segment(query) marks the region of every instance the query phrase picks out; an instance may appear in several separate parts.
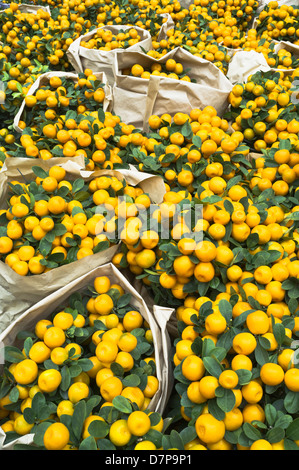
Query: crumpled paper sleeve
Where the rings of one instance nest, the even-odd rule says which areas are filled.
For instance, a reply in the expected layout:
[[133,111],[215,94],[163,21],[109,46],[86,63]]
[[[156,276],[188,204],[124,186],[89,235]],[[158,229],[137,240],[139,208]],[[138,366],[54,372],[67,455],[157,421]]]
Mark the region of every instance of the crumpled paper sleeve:
[[[6,329],[0,335],[0,343],[2,346],[9,346],[22,347],[17,338],[19,331],[32,331],[37,321],[44,318],[49,318],[55,310],[66,304],[71,294],[82,290],[91,285],[97,276],[108,276],[112,283],[120,284],[126,292],[131,294],[131,303],[133,307],[140,311],[143,317],[148,323],[153,335],[153,339],[155,351],[156,371],[159,382],[159,387],[149,406],[149,410],[158,412],[163,414],[173,385],[173,376],[171,373],[171,354],[169,337],[166,326],[171,310],[148,302],[132,285],[130,281],[110,262],[98,267],[93,267],[90,271],[78,276],[68,284],[53,292],[33,305],[25,311],[16,319],[10,322]],[[17,443],[32,443],[33,439],[33,435],[27,435],[6,446],[2,446],[5,436],[0,427],[0,450],[12,450],[13,445]]]
[[157,40],[160,41],[167,38],[167,32],[175,27],[175,24],[170,14],[168,13],[164,13],[160,15],[159,15],[166,19],[166,20],[162,25],[160,29],[159,33],[157,37]]
[[[77,73],[84,72],[85,69],[90,69],[94,72],[104,72],[106,73],[109,85],[113,85],[115,79],[113,66],[116,53],[126,53],[129,51],[139,51],[143,50],[148,51],[152,48],[152,40],[149,32],[138,27],[134,25],[134,27],[138,32],[141,38],[139,42],[125,49],[115,49],[111,51],[106,51],[94,49],[89,49],[81,46],[81,41],[87,41],[95,35],[97,30],[93,30],[78,38],[70,45],[66,53],[69,61]],[[125,30],[130,28],[133,26],[119,25],[111,25],[107,26],[104,26],[98,29],[109,30],[114,34],[118,34],[120,30]]]
[[[78,81],[78,76],[77,72],[74,73],[70,72],[55,71],[51,72],[47,72],[39,76],[29,89],[27,93],[27,96],[33,95],[38,89],[49,82],[50,78],[55,76],[63,78],[68,78],[74,80],[75,82]],[[105,98],[103,102],[103,111],[111,111],[112,103],[112,92],[111,88],[108,83],[108,80],[104,72],[99,72],[94,75],[104,84]],[[25,101],[24,99],[18,112],[15,116],[13,122],[13,126],[16,131],[22,133],[23,130],[18,125],[20,120],[22,120],[22,116],[25,106]]]
[[[270,0],[259,0],[259,4],[256,11],[255,16],[258,16],[263,9],[272,1]],[[290,5],[288,6],[294,5],[296,4],[296,0],[277,0],[279,6],[284,5]]]
[[35,14],[39,11],[37,10],[43,10],[47,12],[51,17],[51,11],[49,6],[45,5],[41,5],[25,4],[21,4],[18,6],[18,10],[22,13],[31,13]]
[[[228,105],[228,95],[232,89],[232,85],[222,72],[209,61],[196,57],[182,48],[178,47],[158,59],[153,58],[145,54],[137,53],[116,54],[115,68],[116,72],[115,83],[113,89],[113,108],[116,114],[122,116],[123,120],[144,130],[148,130],[148,117],[152,114],[160,115],[166,113],[173,115],[181,108],[187,113],[196,108],[202,109],[208,105],[214,106],[220,116],[224,113]],[[126,75],[122,75],[122,70],[128,68],[137,63],[146,68],[155,63],[165,63],[170,57],[181,63],[190,78],[196,80],[196,83],[151,75],[150,80]],[[130,101],[129,110],[127,105]]]
[[[280,42],[275,41],[274,50],[275,53],[277,53],[282,49],[284,49],[290,52],[291,52],[293,58],[297,60],[298,60],[299,56],[299,45],[296,45],[288,41],[278,41]],[[271,70],[275,72],[279,72],[283,71],[285,76],[286,75],[290,75],[297,69],[289,68],[290,69],[282,68],[272,68]]]
[[[4,330],[10,323],[16,317],[45,296],[68,284],[78,277],[105,263],[110,262],[119,248],[118,244],[104,251],[59,267],[38,275],[28,276],[21,276],[15,272],[4,262],[0,261],[0,332]],[[156,203],[162,200],[165,190],[162,177],[140,172],[134,169],[120,171],[108,170],[86,171],[84,167],[84,156],[68,160],[61,158],[50,159],[46,161],[34,160],[34,165],[40,166],[46,170],[55,165],[59,165],[67,170],[68,179],[73,180],[81,176],[86,182],[98,176],[107,175],[115,176],[121,180],[125,179],[130,184],[135,186],[140,184],[143,188]],[[32,168],[32,159],[16,159],[12,157],[6,160],[4,171],[0,171],[0,208],[7,208],[8,182],[15,180],[21,182],[30,181],[35,178]]]
[[227,73],[227,77],[231,82],[233,84],[239,83],[246,82],[248,77],[258,71],[262,71],[266,72],[270,70],[270,68],[263,54],[252,50],[253,51],[239,51],[234,54],[229,64]]

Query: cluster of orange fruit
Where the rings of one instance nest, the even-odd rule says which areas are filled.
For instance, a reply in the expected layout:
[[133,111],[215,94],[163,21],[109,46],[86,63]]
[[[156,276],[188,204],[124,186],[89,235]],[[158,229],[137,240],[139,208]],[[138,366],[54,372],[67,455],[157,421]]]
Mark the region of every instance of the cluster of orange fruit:
[[[155,131],[155,151],[147,155],[134,153],[135,160],[140,161],[140,169],[156,168],[164,178],[167,190],[162,204],[151,214],[157,223],[145,240],[141,234],[135,238],[134,250],[125,242],[122,259],[128,266],[150,289],[157,301],[165,299],[168,305],[177,305],[178,337],[175,342],[174,362],[181,416],[196,430],[197,436],[190,444],[190,448],[216,450],[246,449],[257,450],[298,449],[297,431],[290,439],[291,431],[297,427],[294,416],[297,405],[289,405],[298,392],[299,377],[296,359],[298,328],[298,302],[297,298],[299,269],[298,252],[298,194],[296,182],[298,178],[298,144],[291,134],[278,137],[277,143],[255,158],[248,156],[249,148],[244,146],[242,132],[236,130],[230,135],[226,134],[228,123],[222,119],[210,107],[203,110],[193,110],[190,115],[179,113],[171,121],[168,116],[151,116],[150,125]],[[272,427],[279,427],[279,414],[270,417],[276,403],[282,396],[283,402],[283,413],[289,417],[291,427],[288,431],[272,432]],[[196,212],[196,204],[201,204],[202,212]]]
[[[144,402],[131,394],[128,401],[123,401],[119,365],[112,365],[121,349],[117,338],[100,359],[111,375],[113,396],[106,400],[114,403],[108,424],[106,410],[95,412],[97,423],[89,427],[86,444],[100,448],[206,450],[299,450],[298,411],[299,376],[296,357],[298,332],[298,282],[299,274],[298,227],[299,123],[296,90],[298,71],[296,59],[286,48],[274,53],[272,39],[288,39],[297,45],[297,9],[270,2],[257,19],[257,28],[246,31],[259,3],[254,0],[233,0],[213,2],[197,0],[187,10],[174,0],[133,0],[120,4],[100,4],[91,0],[70,0],[56,6],[49,0],[49,4],[60,11],[54,25],[64,30],[70,17],[76,32],[67,43],[93,26],[120,24],[136,25],[153,32],[153,49],[147,53],[158,60],[175,47],[183,47],[193,54],[211,61],[226,74],[234,50],[255,50],[263,54],[272,70],[253,74],[243,83],[237,83],[230,94],[228,112],[220,117],[213,106],[168,114],[149,116],[149,132],[143,132],[102,108],[106,92],[90,69],[79,75],[77,85],[55,75],[50,83],[25,98],[25,113],[20,123],[23,133],[18,137],[6,128],[0,134],[3,155],[41,158],[85,156],[87,170],[127,168],[130,164],[140,171],[160,176],[166,185],[162,203],[152,204],[148,195],[112,177],[96,178],[87,184],[83,179],[73,182],[55,166],[50,167],[55,178],[38,170],[37,179],[29,185],[10,185],[15,191],[1,215],[0,248],[2,259],[20,274],[37,274],[57,267],[62,263],[91,255],[101,246],[109,247],[110,233],[119,232],[120,249],[112,260],[116,267],[127,270],[144,283],[156,303],[176,308],[177,333],[173,363],[176,382],[171,413],[176,429],[178,420],[183,433],[163,433],[163,419],[157,416],[151,421]],[[35,445],[49,449],[68,448],[71,426],[64,408],[60,423],[51,407],[55,422],[36,437]],[[20,100],[32,68],[20,55],[24,69],[7,68],[9,97]],[[104,307],[111,307],[91,343],[100,351],[110,333],[120,334],[113,303],[105,296]],[[18,402],[22,389],[17,393],[2,393],[3,430],[16,432],[18,415],[11,416],[4,405]],[[175,24],[161,40],[157,34],[163,13],[168,13]],[[22,403],[24,410],[19,429],[30,430],[37,417]],[[86,304],[89,328],[96,326],[99,319],[95,300]],[[9,381],[17,387],[39,381],[37,369],[27,384],[18,383],[17,365],[10,366]],[[30,271],[31,256],[54,256],[37,263],[41,271]],[[80,394],[73,411],[87,406],[90,390],[87,383],[88,395]],[[96,209],[107,209],[112,206],[111,217],[94,218]],[[146,72],[139,63],[126,72],[139,77]],[[184,65],[170,62],[166,72],[184,72]],[[37,410],[41,395],[32,391],[31,409]],[[109,32],[104,40],[110,48],[119,47]],[[61,197],[57,218],[52,216],[52,203]],[[143,422],[140,446],[136,442],[136,428]],[[96,37],[84,46],[100,48]],[[66,327],[71,340],[75,330],[73,323]],[[38,201],[44,204],[41,214],[34,212]],[[15,51],[2,48],[3,58]],[[29,339],[24,353],[34,347]],[[145,325],[138,325],[137,340]],[[161,75],[162,69],[149,72]],[[6,24],[9,31],[17,29]],[[120,218],[124,223],[120,233]],[[141,364],[147,374],[147,365]]]
[[30,336],[22,343],[22,349],[6,350],[6,372],[0,378],[5,390],[0,399],[0,411],[1,427],[10,441],[30,433],[35,448],[50,450],[100,449],[104,450],[123,449],[142,450],[146,448],[156,449],[161,444],[164,421],[160,414],[150,409],[150,404],[159,387],[157,375],[153,335],[149,325],[138,310],[131,305],[131,295],[125,292],[117,280],[113,282],[108,276],[103,275],[95,278],[92,284],[79,293],[72,294],[64,305],[36,322]]
[[263,38],[271,40],[282,41],[286,40],[298,45],[299,43],[299,32],[298,9],[291,5],[279,5],[279,3],[275,1],[271,1],[265,7],[256,20],[256,28],[259,35]]
[[125,49],[134,45],[138,43],[141,38],[139,33],[137,29],[132,27],[125,30],[121,29],[115,34],[110,30],[98,29],[93,37],[85,41],[81,41],[80,46],[89,49],[95,49],[103,51],[110,51],[116,49]]
[[[120,117],[109,111],[103,111],[107,107],[106,100],[109,108],[109,99],[106,95],[105,86],[89,68],[79,74],[76,81],[71,77],[60,77],[54,74],[50,77],[33,93],[26,96],[24,110],[18,125],[24,132],[13,135],[13,143],[9,149],[4,147],[6,157],[25,157],[46,160],[56,157],[72,158],[78,156],[84,156],[87,170],[92,170],[96,168],[115,169],[125,166],[125,159],[122,155],[122,150],[129,140],[138,147],[141,136],[138,132],[131,136],[134,126],[128,125],[121,121]],[[5,145],[7,140],[5,135]]]
[[[119,230],[126,230],[126,219],[138,213],[138,206],[143,204],[144,200],[151,201],[141,188],[131,186],[114,176],[98,175],[85,180],[81,177],[71,178],[63,167],[54,165],[47,172],[38,167],[33,167],[36,176],[34,180],[27,184],[16,181],[9,183],[10,189],[8,196],[8,208],[1,210],[1,225],[0,252],[1,260],[7,264],[13,271],[22,276],[41,274],[59,266],[90,256],[102,250],[119,241]],[[132,208],[127,210],[126,196],[130,198]]]
[[165,63],[154,63],[148,67],[144,67],[139,64],[135,64],[128,68],[122,70],[122,75],[129,75],[146,79],[150,79],[151,75],[162,77],[171,78],[177,80],[182,80],[190,82],[193,81],[185,71],[182,63],[178,62],[172,58],[168,58]]
[[290,139],[295,146],[298,145],[299,122],[296,104],[296,92],[293,90],[299,73],[297,68],[290,74],[280,71],[257,72],[249,76],[246,83],[236,84],[233,88],[230,94],[229,99],[231,106],[228,118],[231,120],[233,129],[243,133],[245,141],[253,149],[258,152],[273,147],[278,147],[280,139]]
[[[10,2],[9,7],[2,11],[0,17],[0,22],[2,34],[0,49],[0,66],[4,88],[1,93],[0,115],[7,128],[11,122],[11,116],[16,114],[31,84],[42,74],[48,71],[59,70],[71,71],[71,67],[66,54],[69,47],[75,40],[95,26],[100,27],[108,25],[132,25],[129,41],[136,42],[136,26],[149,30],[152,36],[156,37],[166,19],[163,14],[172,12],[181,7],[178,2],[167,1],[164,6],[154,1],[150,4],[138,5],[139,2],[129,1],[121,7],[117,2],[110,4],[89,0],[82,2],[75,0],[57,2],[38,2],[43,7],[34,12],[19,9],[19,4],[15,2]],[[45,9],[43,3],[50,8],[50,13]],[[110,37],[111,31],[104,34]]]

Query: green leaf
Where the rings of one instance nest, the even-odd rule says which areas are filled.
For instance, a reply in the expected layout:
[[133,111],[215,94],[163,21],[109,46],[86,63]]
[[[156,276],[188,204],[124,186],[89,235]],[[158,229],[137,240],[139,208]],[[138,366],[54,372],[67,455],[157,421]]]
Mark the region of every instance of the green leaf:
[[221,396],[217,396],[216,401],[220,409],[226,413],[230,411],[234,408],[236,401],[234,393],[231,389],[223,389],[223,393]]
[[122,382],[124,387],[137,387],[139,386],[141,381],[139,376],[135,374],[130,374],[124,378]]
[[245,385],[249,383],[252,377],[252,372],[248,370],[244,369],[237,369],[236,372],[239,378],[238,385],[241,386]]
[[208,410],[214,417],[220,421],[222,421],[225,417],[225,412],[219,405],[216,398],[208,400]]
[[282,345],[285,338],[285,327],[280,323],[275,323],[273,327],[273,333],[276,340],[279,346],[281,346]]
[[273,426],[276,420],[277,416],[277,411],[275,407],[271,404],[266,404],[265,409],[264,408],[266,420],[269,425],[269,426]]
[[288,413],[293,414],[298,413],[299,409],[299,394],[296,392],[288,391],[285,396],[284,400],[284,404],[285,408]]
[[288,439],[296,441],[299,440],[299,418],[296,418],[288,427],[286,430],[286,436]]
[[182,440],[184,445],[188,444],[191,441],[197,437],[197,435],[196,430],[194,426],[187,426],[181,431],[180,432],[180,436]]
[[33,441],[37,446],[44,447],[44,443],[43,440],[44,434],[47,429],[47,428],[53,423],[49,421],[45,421],[37,425],[37,426],[35,429],[35,433],[33,439]]
[[113,406],[122,413],[129,414],[132,412],[132,406],[129,400],[126,398],[120,395],[120,396],[115,397],[112,402]]
[[86,404],[84,400],[80,400],[76,405],[74,408],[74,412],[71,418],[72,426],[72,430],[76,438],[79,440],[81,436],[83,425],[84,422],[87,416],[86,413]]
[[260,431],[250,423],[247,422],[243,424],[243,429],[244,433],[247,437],[253,441],[255,441],[259,439],[261,439],[262,435]]
[[158,450],[162,445],[163,434],[160,432],[154,429],[150,429],[143,437],[144,439],[149,440],[155,444]]
[[212,357],[204,357],[203,360],[205,368],[209,373],[209,374],[218,378],[223,370],[221,365],[217,360]]
[[88,427],[87,431],[94,437],[97,438],[103,438],[107,436],[109,432],[110,427],[109,424],[103,421],[97,420],[93,420]]
[[71,383],[71,375],[68,367],[67,366],[63,366],[60,372],[61,372],[62,379],[60,387],[64,391],[68,390],[69,387]]
[[219,301],[219,308],[220,312],[225,318],[228,323],[232,318],[232,305],[227,300],[223,299]]
[[110,244],[109,241],[105,240],[107,241],[102,241],[97,244],[93,249],[93,253],[95,254],[104,251],[109,248]]
[[281,442],[280,441],[285,438],[285,433],[283,429],[278,427],[274,427],[274,428],[269,430],[266,435],[266,440],[267,440],[271,443]]
[[258,341],[254,353],[257,363],[261,366],[268,362],[269,362],[269,355],[267,351],[261,347],[260,343]]
[[48,176],[48,172],[47,172],[42,168],[38,166],[33,166],[32,169],[33,173],[38,177],[43,179],[47,177]]
[[74,194],[77,193],[82,190],[85,184],[84,180],[81,178],[77,178],[73,183],[72,187],[72,191]]
[[149,416],[151,424],[151,426],[155,426],[159,423],[161,419],[161,415],[157,412],[152,412]]
[[11,346],[5,346],[4,349],[4,356],[5,360],[11,363],[17,363],[25,359],[25,357],[19,349],[15,347]]
[[93,436],[89,436],[83,440],[80,444],[79,446],[79,450],[87,450],[85,451],[92,450],[97,450],[97,444],[95,439]]
[[170,438],[171,448],[174,448],[180,450],[184,450],[184,443],[182,438],[179,433],[175,430],[172,430],[170,433]]

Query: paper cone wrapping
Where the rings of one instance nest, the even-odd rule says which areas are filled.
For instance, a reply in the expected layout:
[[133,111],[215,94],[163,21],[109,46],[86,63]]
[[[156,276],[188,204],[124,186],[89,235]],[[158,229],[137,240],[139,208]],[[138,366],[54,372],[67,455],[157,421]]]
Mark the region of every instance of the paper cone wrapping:
[[38,10],[43,10],[50,14],[51,17],[51,11],[49,6],[43,5],[38,5],[24,4],[20,4],[18,7],[18,11],[19,9],[21,13],[31,13],[36,14]]
[[[104,251],[53,269],[45,273],[31,276],[21,276],[14,271],[4,262],[0,261],[0,332],[4,330],[17,316],[46,296],[54,292],[95,268],[111,261],[120,246],[115,244]],[[134,186],[139,185],[152,198],[153,202],[160,203],[165,192],[165,186],[161,177],[139,172],[135,170],[99,170],[91,172],[84,169],[84,157],[76,157],[71,160],[66,160],[62,158],[55,158],[45,161],[40,160],[33,163],[46,170],[55,165],[59,165],[67,170],[68,179],[73,180],[81,176],[86,182],[101,175],[115,176],[121,180],[125,179],[127,183]],[[8,183],[14,180],[21,182],[34,180],[35,176],[32,170],[32,159],[25,159],[10,158],[6,160],[4,169],[0,174],[0,209],[7,208]]]
[[[59,71],[55,72],[47,72],[39,76],[37,79],[29,89],[27,95],[28,96],[33,95],[39,88],[48,83],[51,77],[55,77],[68,78],[76,82],[78,79],[78,73],[72,73]],[[111,111],[112,103],[112,92],[111,88],[108,84],[107,78],[104,73],[100,72],[95,74],[98,79],[104,84],[105,98],[103,102],[103,111]],[[16,131],[22,133],[22,129],[18,125],[20,120],[22,120],[22,116],[25,106],[25,101],[24,99],[19,110],[15,117],[14,116],[13,126]]]
[[[297,60],[298,60],[299,56],[299,45],[296,45],[288,41],[282,41],[276,42],[275,40],[274,51],[276,53],[277,53],[282,49],[284,49],[290,52],[291,52],[293,58]],[[279,72],[283,71],[285,75],[291,75],[294,71],[296,69],[272,68],[271,69],[272,71]]]
[[[259,5],[256,11],[255,17],[256,16],[258,16],[263,9],[272,1],[270,0],[259,0]],[[279,6],[283,5],[287,5],[291,6],[292,5],[296,5],[296,0],[277,0]]]
[[228,68],[227,77],[231,82],[233,84],[246,82],[248,77],[258,71],[262,71],[266,72],[270,70],[270,68],[263,54],[252,50],[253,51],[239,51],[234,54],[229,64]]
[[[232,84],[216,66],[207,60],[196,57],[179,46],[159,59],[152,58],[146,54],[135,52],[116,55],[115,68],[116,72],[113,90],[113,104],[114,112],[122,117],[123,121],[132,124],[136,127],[148,131],[148,118],[153,114],[161,115],[167,113],[173,116],[178,110],[188,113],[195,108],[203,109],[207,105],[214,106],[220,116],[224,113],[228,105],[228,96],[232,88]],[[154,63],[164,64],[170,57],[181,63],[191,79],[196,79],[196,83],[151,75],[150,80],[137,77],[122,75],[122,70],[131,67],[137,63],[147,68]]]
[[168,31],[176,26],[170,14],[169,13],[165,13],[158,16],[161,16],[167,19],[162,25],[158,35],[157,38],[158,41],[160,41],[167,38],[167,31]]
[[[126,49],[115,49],[111,51],[106,51],[86,48],[81,46],[81,41],[86,41],[93,37],[97,30],[92,30],[75,40],[70,46],[67,51],[67,56],[76,73],[82,72],[86,69],[90,69],[94,72],[104,72],[107,76],[109,85],[113,85],[115,79],[113,67],[116,53],[126,53],[132,51],[143,51],[141,50],[149,51],[152,46],[152,40],[149,32],[138,27],[134,27],[138,32],[141,38],[141,40],[136,44],[131,46]],[[123,30],[129,29],[133,26],[115,25],[105,26],[98,29],[109,30],[116,34]]]
[[[32,331],[38,320],[45,318],[49,318],[54,311],[62,306],[65,306],[71,294],[80,291],[93,284],[95,277],[100,276],[108,276],[112,284],[116,283],[122,286],[125,292],[131,294],[131,303],[142,315],[149,325],[153,335],[157,373],[157,377],[159,381],[159,389],[153,397],[149,405],[149,409],[163,414],[173,386],[173,377],[171,365],[171,354],[170,341],[167,329],[167,323],[172,313],[172,309],[161,307],[150,302],[139,293],[137,291],[120,271],[110,262],[99,267],[95,267],[83,275],[74,279],[67,285],[57,290],[50,295],[45,297],[26,311],[14,321],[9,324],[6,329],[0,335],[0,343],[2,346],[9,346],[22,347],[17,339],[18,333],[23,330]],[[12,450],[14,444],[19,443],[32,443],[33,439],[33,434],[26,435],[6,446],[3,445],[5,435],[0,427],[0,450]]]

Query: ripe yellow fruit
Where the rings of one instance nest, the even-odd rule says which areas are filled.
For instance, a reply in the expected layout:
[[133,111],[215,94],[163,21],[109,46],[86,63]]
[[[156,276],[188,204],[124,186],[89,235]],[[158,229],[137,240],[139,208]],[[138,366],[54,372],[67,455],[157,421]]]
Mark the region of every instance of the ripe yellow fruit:
[[64,424],[59,422],[60,423],[53,423],[46,429],[43,440],[45,446],[47,450],[62,450],[68,443],[70,438],[70,434],[68,428]]
[[32,383],[37,378],[38,374],[38,367],[36,363],[36,362],[31,359],[24,359],[24,360],[16,364],[13,374],[15,379],[18,384],[23,385],[28,385]]
[[128,417],[127,423],[129,431],[134,435],[137,436],[143,436],[150,430],[151,426],[151,422],[148,414],[142,411],[133,411]]
[[209,413],[202,414],[196,419],[195,426],[196,432],[200,440],[206,444],[212,444],[217,442],[224,438],[225,430],[225,426],[224,422],[217,419]]

